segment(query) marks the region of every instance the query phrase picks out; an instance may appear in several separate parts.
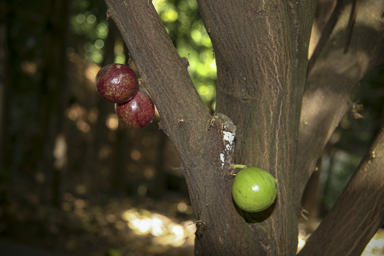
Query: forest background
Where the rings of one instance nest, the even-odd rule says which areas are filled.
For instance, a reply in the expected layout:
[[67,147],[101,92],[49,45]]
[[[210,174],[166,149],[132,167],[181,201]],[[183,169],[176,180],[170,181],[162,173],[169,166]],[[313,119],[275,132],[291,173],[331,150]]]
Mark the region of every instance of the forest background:
[[[179,170],[180,160],[172,144],[162,130],[158,129],[159,116],[146,128],[138,130],[126,128],[118,121],[112,104],[101,99],[95,90],[94,79],[100,67],[110,63],[129,63],[129,54],[113,21],[107,19],[105,2],[100,0],[58,1],[37,0],[33,1],[2,1],[0,8],[0,176],[0,237],[10,239],[76,255],[192,255],[195,228],[185,180]],[[303,246],[306,237],[315,229],[342,191],[384,121],[384,69],[379,67],[365,77],[354,93],[353,100],[364,107],[357,118],[345,116],[329,141],[303,200],[304,213],[300,220],[299,246]],[[215,110],[215,90],[216,72],[215,57],[210,39],[201,20],[196,2],[192,0],[158,0],[153,2],[180,56],[188,59],[188,70],[199,94],[212,114]],[[336,1],[322,1],[324,5],[318,5],[318,11],[330,9]],[[319,29],[325,24],[314,24]]]

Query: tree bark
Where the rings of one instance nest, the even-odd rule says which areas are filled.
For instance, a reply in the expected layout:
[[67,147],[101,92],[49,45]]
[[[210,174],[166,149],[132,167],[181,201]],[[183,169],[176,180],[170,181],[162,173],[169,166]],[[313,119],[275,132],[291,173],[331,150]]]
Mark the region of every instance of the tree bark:
[[[233,255],[239,252],[239,246],[232,246],[239,243],[244,249],[242,255],[249,255],[256,251],[260,251],[253,241],[252,231],[247,228],[247,224],[244,220],[236,211],[232,202],[230,189],[232,178],[229,174],[231,170],[229,162],[221,163],[220,154],[224,152],[230,158],[231,151],[224,151],[223,130],[234,133],[235,129],[230,120],[220,116],[211,117],[196,91],[187,71],[186,61],[178,55],[163,26],[153,6],[145,1],[106,1],[109,9],[109,14],[115,21],[120,30],[142,78],[142,83],[148,90],[161,116],[160,126],[169,137],[180,154],[182,170],[186,178],[190,193],[192,205],[197,219],[201,220],[197,233],[197,237],[204,237],[204,241],[208,241],[204,248],[196,246],[196,254],[217,255]],[[248,230],[245,235],[243,229]]]
[[339,16],[343,4],[343,0],[319,0],[318,3],[314,20],[311,33],[311,37],[308,55],[310,59],[308,65],[308,71],[312,69],[313,65],[316,61],[324,46],[328,40],[330,35],[331,34]]
[[236,140],[235,162],[262,168],[272,173],[278,181],[279,188],[277,202],[271,216],[264,221],[250,226],[261,248],[269,255],[291,255],[296,251],[297,237],[297,217],[293,206],[295,201],[293,197],[295,158],[298,126],[302,95],[304,89],[307,64],[308,44],[316,1],[308,1],[304,3],[290,2],[270,2],[263,6],[254,1],[242,5],[235,1],[226,1],[218,5],[210,1],[198,1],[201,14],[206,27],[211,37],[215,52],[218,73],[217,90],[217,111],[224,113],[232,119],[238,128]]
[[[241,3],[228,1],[218,4],[199,2],[199,7],[215,48],[218,66],[218,110],[232,115],[238,127],[236,161],[269,170],[279,181],[279,195],[275,206],[260,214],[252,215],[237,211],[231,199],[231,185],[232,141],[225,139],[224,133],[236,134],[236,128],[230,119],[221,114],[210,116],[200,99],[189,77],[184,60],[179,57],[173,46],[152,5],[144,1],[127,1],[106,0],[111,15],[121,32],[140,73],[144,85],[150,93],[162,118],[160,126],[173,142],[181,157],[182,167],[189,189],[193,209],[198,220],[195,253],[199,255],[294,255],[296,251],[297,235],[297,222],[293,196],[293,179],[297,132],[301,102],[305,81],[309,37],[315,2],[300,4],[294,1],[269,3],[266,7],[255,1]],[[225,101],[231,102],[228,107],[233,106],[233,111],[225,109]]]
[[348,53],[344,55],[344,50],[348,36],[347,26],[351,12],[351,1],[346,1],[343,7],[337,22],[329,39],[313,68],[308,75],[306,90],[303,99],[300,124],[300,128],[296,172],[297,189],[295,197],[300,200],[308,180],[315,168],[316,163],[330,137],[344,115],[353,107],[350,98],[354,89],[367,72],[383,62],[384,38],[384,28],[382,24],[382,14],[384,10],[384,1],[367,0],[360,3]]
[[384,224],[384,174],[383,170],[384,162],[384,128],[382,128],[354,175],[352,177],[347,186],[330,211],[315,232],[311,235],[299,256],[312,255],[310,256],[323,255],[335,256],[342,255],[350,256],[357,255],[361,255],[364,249],[377,230]]
[[[381,1],[365,0],[360,6],[348,54],[343,53],[347,39],[347,28],[351,7],[351,1],[346,2],[330,37],[309,74],[306,83],[308,44],[316,1],[275,1],[262,4],[257,1],[198,1],[200,12],[214,47],[218,72],[217,91],[217,112],[223,112],[210,116],[198,95],[188,74],[186,61],[178,55],[151,2],[130,0],[106,0],[109,9],[108,14],[116,22],[141,76],[143,85],[147,88],[156,105],[161,117],[160,127],[170,138],[180,155],[183,174],[185,175],[197,224],[195,255],[295,255],[297,239],[297,216],[303,191],[321,153],[332,132],[351,105],[349,98],[354,88],[365,73],[382,61],[383,51],[381,14],[384,9]],[[237,163],[260,167],[269,171],[277,178],[279,188],[276,202],[270,209],[258,214],[248,214],[236,209],[231,198],[231,175],[233,159]],[[236,150],[233,149],[233,140],[228,140],[227,134],[236,135]],[[307,87],[302,101],[305,82]]]

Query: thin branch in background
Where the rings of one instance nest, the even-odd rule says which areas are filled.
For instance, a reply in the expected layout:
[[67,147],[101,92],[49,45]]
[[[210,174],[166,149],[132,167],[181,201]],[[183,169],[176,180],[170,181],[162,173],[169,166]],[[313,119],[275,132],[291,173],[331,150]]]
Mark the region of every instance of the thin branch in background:
[[352,35],[353,29],[355,22],[358,8],[360,0],[355,0],[355,1],[352,7],[350,19],[348,25],[349,23],[349,32],[347,42],[344,51],[345,55],[348,51]]
[[329,38],[337,21],[342,8],[342,0],[338,0],[330,18],[327,24],[322,32],[320,39],[308,63],[307,74],[310,72],[319,56],[321,52]]
[[[364,249],[373,236],[383,224],[384,202],[384,188],[382,167],[384,163],[384,159],[382,153],[384,150],[384,128],[382,128],[376,137],[370,148],[357,169],[349,181],[348,184],[331,209],[314,233],[309,238],[305,246],[299,254],[299,256],[342,255],[361,255]],[[342,243],[337,241],[343,241]]]

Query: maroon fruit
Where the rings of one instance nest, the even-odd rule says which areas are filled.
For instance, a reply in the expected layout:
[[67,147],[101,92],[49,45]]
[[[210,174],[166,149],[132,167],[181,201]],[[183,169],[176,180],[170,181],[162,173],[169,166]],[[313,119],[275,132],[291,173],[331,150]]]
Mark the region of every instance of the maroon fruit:
[[129,101],[125,103],[121,104],[115,104],[115,110],[118,117],[122,123],[131,128],[140,128],[144,127],[149,124],[152,120],[154,116],[154,106],[153,102],[146,92],[141,89],[140,88],[136,95]]
[[100,96],[106,100],[111,102],[118,103],[124,103],[128,101],[135,96],[139,89],[138,80],[136,75],[134,71],[129,67],[125,65],[121,64],[109,64],[101,69],[96,76],[96,84],[97,90]]

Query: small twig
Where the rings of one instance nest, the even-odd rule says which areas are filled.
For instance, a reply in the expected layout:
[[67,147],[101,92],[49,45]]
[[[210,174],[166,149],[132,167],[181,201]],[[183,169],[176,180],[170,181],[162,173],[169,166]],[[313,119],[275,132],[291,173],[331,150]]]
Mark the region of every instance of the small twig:
[[360,0],[355,0],[355,1],[352,7],[349,23],[349,32],[346,45],[344,51],[345,55],[348,51],[351,39],[354,26],[356,20],[357,12]]
[[351,116],[355,119],[360,119],[365,118],[359,113],[357,113],[363,110],[364,109],[363,104],[356,104],[360,101],[358,100],[357,102],[353,103],[353,104],[349,112]]
[[188,225],[190,225],[195,224],[197,228],[202,227],[200,226],[205,226],[206,224],[206,222],[202,220],[193,220],[193,222]]

